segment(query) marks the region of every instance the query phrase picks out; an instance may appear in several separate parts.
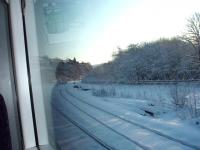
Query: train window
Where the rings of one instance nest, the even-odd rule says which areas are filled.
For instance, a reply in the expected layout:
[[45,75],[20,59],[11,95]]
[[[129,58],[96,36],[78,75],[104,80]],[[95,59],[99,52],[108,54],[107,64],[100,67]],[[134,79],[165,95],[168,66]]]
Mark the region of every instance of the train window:
[[34,105],[38,139],[41,146],[49,143],[56,149],[76,149],[80,150],[107,149],[135,150],[144,149],[178,149],[200,149],[200,92],[200,34],[200,15],[199,8],[200,2],[196,0],[156,0],[150,1],[138,0],[37,0],[26,1],[24,15],[32,94]]
[[1,19],[0,28],[0,96],[1,94],[0,101],[0,149],[9,150],[14,149],[19,150],[22,148],[20,128],[19,125],[19,121],[17,107],[17,101],[15,88],[13,70],[12,60],[11,53],[11,47],[10,34],[9,23],[8,6],[0,0],[0,21]]

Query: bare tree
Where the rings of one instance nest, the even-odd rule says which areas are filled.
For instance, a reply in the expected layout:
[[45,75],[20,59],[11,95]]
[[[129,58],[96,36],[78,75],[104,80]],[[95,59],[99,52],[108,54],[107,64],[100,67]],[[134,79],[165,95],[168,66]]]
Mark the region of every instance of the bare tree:
[[186,33],[183,37],[183,39],[190,43],[197,52],[198,54],[198,59],[200,62],[200,13],[195,13],[192,17],[188,19],[187,29]]

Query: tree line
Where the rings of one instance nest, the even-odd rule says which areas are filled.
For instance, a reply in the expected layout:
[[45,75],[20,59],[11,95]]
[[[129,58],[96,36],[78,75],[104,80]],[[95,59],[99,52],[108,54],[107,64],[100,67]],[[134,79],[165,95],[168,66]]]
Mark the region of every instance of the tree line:
[[133,44],[129,45],[126,49],[119,49],[113,56],[113,60],[95,67],[83,80],[85,82],[100,82],[129,83],[134,83],[138,81],[151,80],[183,80],[200,79],[200,13],[195,13],[192,17],[188,19],[187,29],[183,36],[176,37],[169,39],[160,39],[156,41],[143,43],[139,44]]
[[58,63],[56,70],[56,75],[57,81],[64,82],[70,81],[81,80],[86,74],[92,70],[92,66],[88,63],[83,63],[85,62],[79,63],[75,58],[72,60],[62,61]]
[[64,83],[70,81],[80,80],[93,69],[90,63],[80,62],[77,61],[76,58],[72,59],[67,59],[63,60],[58,58],[50,58],[46,56],[42,56],[44,57],[40,57],[40,62],[44,78],[48,78],[50,75],[51,73],[51,79],[53,79],[52,75],[53,73],[58,83]]

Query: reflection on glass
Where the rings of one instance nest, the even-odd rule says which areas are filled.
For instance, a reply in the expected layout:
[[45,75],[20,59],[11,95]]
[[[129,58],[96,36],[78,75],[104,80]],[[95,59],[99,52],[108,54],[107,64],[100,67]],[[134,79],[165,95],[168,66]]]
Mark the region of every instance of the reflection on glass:
[[42,0],[36,2],[35,6],[40,58],[40,62],[45,105],[48,118],[49,131],[53,141],[58,149],[129,149],[163,149],[164,144],[166,149],[200,149],[199,122],[200,109],[199,81],[200,77],[199,66],[200,55],[199,50],[200,46],[199,37],[200,25],[199,2],[195,0],[156,1],[121,0],[95,1],[87,0],[61,0],[57,1],[53,0]]

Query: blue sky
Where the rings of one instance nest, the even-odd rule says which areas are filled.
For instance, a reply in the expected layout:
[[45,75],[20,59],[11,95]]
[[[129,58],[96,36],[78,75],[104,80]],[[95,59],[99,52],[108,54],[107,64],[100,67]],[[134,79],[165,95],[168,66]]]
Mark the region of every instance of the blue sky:
[[200,0],[71,0],[63,4],[65,20],[65,25],[67,26],[67,30],[63,33],[48,35],[48,43],[44,46],[43,53],[51,57],[70,58],[76,57],[78,60],[88,62],[92,64],[98,64],[112,60],[112,53],[117,50],[117,47],[126,48],[129,44],[155,40],[164,37],[169,38],[177,35],[181,35],[186,28],[187,18],[191,17],[195,12],[199,12]]

